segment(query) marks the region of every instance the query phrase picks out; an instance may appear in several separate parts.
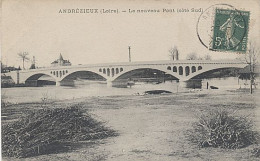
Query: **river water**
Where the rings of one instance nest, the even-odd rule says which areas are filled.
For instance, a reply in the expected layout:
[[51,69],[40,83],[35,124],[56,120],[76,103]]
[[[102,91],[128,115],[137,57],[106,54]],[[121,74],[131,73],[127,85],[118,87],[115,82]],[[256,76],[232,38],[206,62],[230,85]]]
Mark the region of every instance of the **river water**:
[[2,99],[11,103],[41,102],[43,97],[49,100],[60,100],[80,98],[86,97],[97,96],[103,96],[126,95],[141,94],[149,90],[166,90],[175,93],[192,90],[193,87],[199,88],[206,91],[208,81],[209,86],[213,86],[218,87],[217,91],[228,90],[243,88],[249,88],[249,81],[243,80],[238,81],[237,77],[229,77],[227,78],[222,78],[206,79],[197,81],[191,83],[191,88],[187,88],[187,85],[173,81],[167,81],[164,83],[157,84],[155,83],[137,83],[130,87],[124,88],[108,87],[105,82],[99,82],[87,81],[83,83],[79,83],[72,87],[66,86],[60,86],[58,87],[54,86],[32,87],[25,87],[3,88],[1,91]]

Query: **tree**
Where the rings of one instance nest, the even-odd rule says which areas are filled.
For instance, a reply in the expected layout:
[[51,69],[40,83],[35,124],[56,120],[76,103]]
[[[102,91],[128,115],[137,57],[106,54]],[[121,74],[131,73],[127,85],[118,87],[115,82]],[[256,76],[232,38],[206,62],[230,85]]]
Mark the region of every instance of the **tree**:
[[207,60],[212,60],[211,55],[207,54],[208,55],[205,55],[204,59]]
[[186,58],[188,60],[197,60],[198,58],[196,53],[192,52],[193,53],[188,54]]
[[245,54],[244,60],[249,66],[250,82],[250,91],[251,95],[253,93],[253,89],[252,87],[254,83],[255,79],[255,68],[257,63],[258,63],[257,59],[259,55],[259,48],[258,48],[251,42],[249,42],[249,46],[248,50]]
[[169,56],[171,60],[179,60],[179,52],[176,46],[175,46],[169,49]]
[[18,57],[19,55],[20,59],[22,59],[23,63],[23,69],[25,69],[24,66],[24,62],[29,60],[29,58],[27,56],[30,54],[27,52],[20,52],[19,54],[18,52]]
[[5,72],[4,71],[5,66],[2,62],[1,60],[1,73]]

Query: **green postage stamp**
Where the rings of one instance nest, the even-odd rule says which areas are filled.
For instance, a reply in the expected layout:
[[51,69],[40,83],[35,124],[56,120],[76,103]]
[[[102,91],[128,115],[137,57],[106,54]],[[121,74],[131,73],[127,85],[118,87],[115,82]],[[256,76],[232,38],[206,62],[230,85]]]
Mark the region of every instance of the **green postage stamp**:
[[218,7],[215,11],[215,15],[213,32],[213,41],[211,47],[212,50],[219,51],[231,51],[243,53],[246,52],[247,48],[248,30],[250,13],[247,11],[232,10],[224,9],[218,9]]

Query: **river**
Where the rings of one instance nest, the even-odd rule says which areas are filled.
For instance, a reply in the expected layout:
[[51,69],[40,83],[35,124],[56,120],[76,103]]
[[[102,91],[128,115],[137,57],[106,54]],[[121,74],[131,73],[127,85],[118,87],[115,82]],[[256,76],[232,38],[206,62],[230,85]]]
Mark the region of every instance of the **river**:
[[87,81],[82,84],[79,83],[72,87],[66,86],[60,86],[58,87],[54,86],[32,87],[22,87],[6,88],[2,88],[1,92],[2,94],[2,100],[12,103],[40,102],[44,98],[51,100],[60,100],[80,98],[86,97],[97,96],[105,96],[126,95],[141,94],[146,91],[151,90],[166,90],[175,93],[192,90],[193,87],[199,88],[206,91],[208,81],[209,86],[213,86],[218,87],[217,91],[225,90],[229,90],[243,88],[249,88],[249,81],[243,80],[238,81],[237,77],[229,77],[227,78],[222,78],[206,79],[197,81],[191,83],[191,88],[187,88],[185,84],[174,81],[167,81],[164,83],[157,84],[155,83],[137,83],[130,87],[124,88],[108,87],[105,82],[99,82]]

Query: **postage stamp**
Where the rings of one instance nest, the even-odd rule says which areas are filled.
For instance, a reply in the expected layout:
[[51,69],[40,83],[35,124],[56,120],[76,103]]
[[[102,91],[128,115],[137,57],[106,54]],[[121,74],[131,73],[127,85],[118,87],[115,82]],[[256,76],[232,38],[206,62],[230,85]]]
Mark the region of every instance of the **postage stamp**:
[[237,9],[233,6],[228,4],[217,4],[210,6],[202,13],[198,19],[197,25],[196,29],[198,38],[202,45],[212,51],[228,52],[245,53],[247,49],[248,33],[249,30],[250,12],[246,11],[241,11]]
[[249,19],[250,13],[247,11],[240,11],[236,10],[222,9],[216,8],[215,12],[215,16],[213,32],[212,41],[210,48],[212,50],[223,51],[246,52],[247,47],[248,33]]

